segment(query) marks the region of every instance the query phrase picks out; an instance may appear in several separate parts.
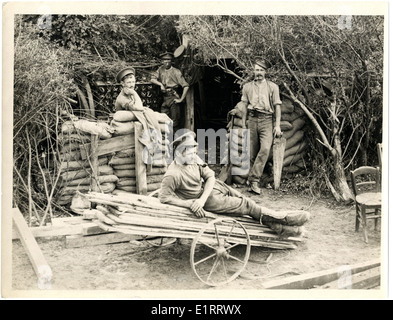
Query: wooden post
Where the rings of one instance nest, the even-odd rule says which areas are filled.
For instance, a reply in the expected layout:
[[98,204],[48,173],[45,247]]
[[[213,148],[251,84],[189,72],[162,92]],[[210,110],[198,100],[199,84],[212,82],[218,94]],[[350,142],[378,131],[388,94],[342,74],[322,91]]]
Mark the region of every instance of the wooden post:
[[186,96],[186,103],[185,122],[185,128],[189,129],[190,131],[194,131],[194,87],[192,86],[190,86]]
[[51,287],[52,271],[41,251],[34,237],[30,231],[24,218],[18,208],[13,208],[12,213],[13,221],[19,235],[19,237],[29,257],[31,263],[38,278],[38,285],[39,289],[50,289]]
[[92,168],[92,170],[91,187],[92,191],[96,192],[99,190],[98,181],[98,142],[99,140],[98,135],[91,135],[91,147],[90,152],[91,150],[90,156]]
[[143,128],[141,123],[137,122],[135,122],[135,132],[134,136],[135,140],[135,159],[136,181],[136,189],[138,194],[141,194],[146,195],[147,193],[147,186],[146,169],[146,165],[143,161],[143,158],[142,158],[144,146],[142,144],[139,140],[139,137],[141,137],[143,132]]

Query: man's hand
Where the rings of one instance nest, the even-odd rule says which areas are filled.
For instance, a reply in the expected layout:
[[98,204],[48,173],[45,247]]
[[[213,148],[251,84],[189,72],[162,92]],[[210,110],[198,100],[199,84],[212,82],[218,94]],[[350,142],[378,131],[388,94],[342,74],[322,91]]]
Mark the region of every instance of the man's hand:
[[282,136],[282,132],[280,126],[275,126],[273,130],[273,136],[279,138]]
[[201,209],[193,213],[199,218],[201,218],[205,217],[205,210],[203,209]]
[[182,99],[178,98],[173,100],[175,101],[174,102],[179,104],[180,103],[184,102],[183,101]]
[[162,84],[161,83],[160,88],[162,92],[166,92],[166,89],[164,85]]
[[195,213],[199,211],[204,208],[205,203],[204,201],[200,199],[195,199],[197,200],[194,200],[191,206],[190,207],[190,208],[193,213]]

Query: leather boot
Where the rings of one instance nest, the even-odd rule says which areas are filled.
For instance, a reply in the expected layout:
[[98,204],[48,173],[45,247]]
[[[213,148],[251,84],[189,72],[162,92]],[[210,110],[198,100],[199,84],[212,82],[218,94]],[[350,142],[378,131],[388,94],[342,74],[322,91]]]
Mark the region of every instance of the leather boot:
[[287,213],[284,218],[276,218],[270,215],[265,213],[262,218],[262,223],[266,225],[268,225],[268,223],[278,223],[283,225],[292,226],[301,226],[306,223],[309,219],[310,217],[310,213],[306,211],[298,210],[294,211],[292,211]]

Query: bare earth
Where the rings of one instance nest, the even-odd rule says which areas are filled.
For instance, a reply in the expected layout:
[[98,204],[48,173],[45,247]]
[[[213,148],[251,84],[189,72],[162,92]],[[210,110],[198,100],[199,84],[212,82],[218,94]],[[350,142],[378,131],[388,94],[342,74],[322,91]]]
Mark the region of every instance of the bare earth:
[[[219,288],[209,287],[198,280],[191,268],[189,263],[191,241],[183,240],[166,247],[153,247],[144,241],[136,241],[108,245],[88,246],[81,248],[66,248],[64,237],[53,240],[37,239],[42,251],[52,269],[53,276],[51,290],[227,290],[262,289],[264,282],[274,279],[339,267],[346,264],[355,264],[379,258],[381,253],[381,234],[380,225],[375,232],[373,223],[369,223],[369,243],[365,245],[361,232],[355,233],[355,206],[339,206],[331,200],[314,200],[305,196],[301,196],[265,189],[262,196],[251,195],[244,187],[239,189],[263,205],[275,209],[305,209],[311,212],[311,219],[306,226],[307,234],[296,250],[276,250],[252,246],[250,259],[244,271],[238,279]],[[37,278],[21,243],[13,240],[12,269],[13,267],[12,284],[14,290],[24,290],[37,289]]]

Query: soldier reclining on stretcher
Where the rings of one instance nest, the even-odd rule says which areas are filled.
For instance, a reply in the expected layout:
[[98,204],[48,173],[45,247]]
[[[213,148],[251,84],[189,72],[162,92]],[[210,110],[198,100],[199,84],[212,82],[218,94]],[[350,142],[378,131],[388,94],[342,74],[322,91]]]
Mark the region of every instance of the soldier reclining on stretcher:
[[196,154],[198,145],[195,141],[195,134],[192,132],[188,132],[173,141],[174,156],[174,160],[170,165],[162,180],[159,198],[161,202],[188,208],[198,217],[203,217],[205,210],[217,214],[221,214],[234,217],[248,215],[263,224],[268,226],[282,237],[299,236],[303,235],[304,229],[303,224],[307,222],[309,218],[309,213],[305,211],[299,210],[287,212],[278,212],[261,206],[257,204],[252,200],[219,180],[215,180],[215,174]]

